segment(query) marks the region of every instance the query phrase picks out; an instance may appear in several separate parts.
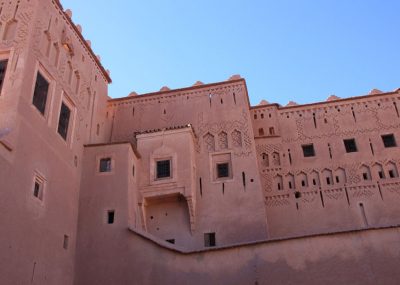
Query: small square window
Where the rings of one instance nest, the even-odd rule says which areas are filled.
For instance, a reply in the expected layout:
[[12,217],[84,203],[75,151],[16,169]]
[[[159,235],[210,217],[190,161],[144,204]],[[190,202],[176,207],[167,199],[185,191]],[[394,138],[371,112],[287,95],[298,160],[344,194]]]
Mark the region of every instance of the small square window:
[[306,145],[302,145],[303,153],[304,157],[311,157],[315,156],[315,152],[313,144],[310,144]]
[[224,178],[229,177],[229,163],[221,163],[217,164],[217,178]]
[[387,135],[383,135],[381,136],[383,141],[383,143],[386,149],[387,148],[391,147],[395,147],[397,146],[394,135],[393,134],[389,134]]
[[205,247],[212,247],[216,246],[216,240],[215,233],[205,233],[204,236],[204,241]]
[[104,158],[100,159],[99,173],[100,172],[111,172],[112,167],[111,166],[112,162],[111,158]]
[[32,104],[39,110],[42,115],[44,115],[46,106],[47,99],[49,87],[49,84],[45,78],[38,71],[36,81],[33,98]]
[[344,140],[343,140],[345,147],[347,153],[356,152],[358,151],[357,148],[356,144],[355,139],[346,139]]
[[113,224],[115,220],[115,211],[113,210],[109,210],[107,213],[107,223],[109,224]]
[[171,176],[171,160],[159,160],[161,161],[157,161],[156,168],[157,166],[157,179],[170,178]]

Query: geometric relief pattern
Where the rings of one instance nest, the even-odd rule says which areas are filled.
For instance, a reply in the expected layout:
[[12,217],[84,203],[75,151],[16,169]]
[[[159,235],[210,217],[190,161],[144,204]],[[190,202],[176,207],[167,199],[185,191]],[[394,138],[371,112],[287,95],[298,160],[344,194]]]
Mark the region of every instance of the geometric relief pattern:
[[277,196],[272,196],[266,197],[266,206],[269,207],[281,207],[290,205],[289,196],[290,195],[279,195]]
[[236,156],[242,157],[243,156],[248,156],[251,154],[253,141],[249,134],[250,134],[250,129],[249,125],[250,123],[247,117],[248,111],[247,113],[243,108],[241,117],[235,120],[228,121],[212,122],[207,122],[206,123],[204,113],[198,113],[198,133],[201,134],[213,133],[217,134],[223,131],[228,133],[233,134],[232,142],[235,147],[234,154]]
[[240,131],[236,130],[234,130],[231,135],[232,139],[233,146],[236,147],[241,147],[242,145],[242,136]]
[[213,135],[209,133],[207,133],[207,134],[203,136],[204,140],[205,148],[210,152],[216,151],[215,150],[215,139]]
[[339,188],[339,189],[326,190],[322,192],[324,192],[324,196],[331,200],[338,200],[344,198],[344,194],[343,189]]
[[359,198],[368,198],[372,197],[375,193],[374,194],[373,190],[375,187],[375,185],[371,186],[361,187],[351,187],[350,189],[352,193],[352,197]]
[[228,138],[227,134],[228,133],[222,132],[218,134],[218,140],[219,148],[222,149],[227,149],[228,147]]

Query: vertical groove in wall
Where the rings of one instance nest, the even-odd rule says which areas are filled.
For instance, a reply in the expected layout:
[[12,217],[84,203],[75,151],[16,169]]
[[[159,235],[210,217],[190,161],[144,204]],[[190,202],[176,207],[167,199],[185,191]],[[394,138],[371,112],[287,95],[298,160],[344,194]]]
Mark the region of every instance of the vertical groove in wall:
[[244,188],[245,191],[246,188],[246,181],[245,172],[242,172],[242,180]]
[[378,188],[382,201],[384,200],[383,197],[382,191],[380,186],[379,182],[377,182]]
[[33,266],[31,279],[31,283],[33,283],[34,279],[36,264],[36,262],[34,262]]
[[225,191],[225,186],[223,182],[222,184],[222,191],[223,195]]
[[368,227],[368,221],[366,215],[365,209],[363,203],[360,203],[359,205],[361,213],[364,223],[364,225]]
[[370,138],[369,141],[369,142],[372,155],[374,155],[374,151],[373,146]]
[[235,105],[236,105],[236,96],[234,92],[233,93],[233,97]]
[[200,192],[201,197],[203,195],[202,186],[202,178],[200,176],[199,180]]
[[332,153],[330,144],[328,142],[328,147],[330,159],[332,159]]
[[398,108],[396,102],[393,102],[393,104],[394,104],[397,116],[398,117],[400,117]]
[[349,206],[350,204],[350,202],[348,192],[347,187],[345,187],[345,191],[348,204]]
[[323,207],[325,207],[324,202],[322,191],[320,189],[320,196],[321,202]]

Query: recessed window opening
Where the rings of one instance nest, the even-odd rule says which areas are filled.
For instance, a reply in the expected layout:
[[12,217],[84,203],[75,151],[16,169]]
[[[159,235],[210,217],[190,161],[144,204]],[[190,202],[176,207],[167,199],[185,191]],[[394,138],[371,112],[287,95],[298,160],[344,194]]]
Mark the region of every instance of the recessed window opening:
[[326,177],[327,186],[328,185],[332,184],[331,183],[330,177]]
[[303,179],[301,182],[302,187],[305,187],[306,185],[305,181]]
[[299,191],[295,192],[295,198],[297,199],[301,198],[301,192],[297,192]]
[[277,185],[278,190],[281,190],[281,184],[279,182]]
[[259,128],[258,132],[259,130],[259,136],[264,136],[264,129],[263,128]]
[[393,170],[389,170],[389,176],[390,178],[394,178],[395,176],[395,174]]
[[346,139],[344,140],[343,140],[345,147],[347,153],[356,152],[358,151],[357,148],[356,144],[355,139]]
[[205,247],[212,247],[216,246],[216,235],[213,231],[212,233],[205,233],[204,236],[204,243]]
[[0,94],[1,96],[1,92],[3,85],[5,77],[7,65],[8,64],[8,60],[4,60],[0,61]]
[[385,147],[386,148],[395,147],[397,146],[394,135],[392,134],[386,134],[388,135],[383,135],[381,136],[382,138],[383,143]]
[[113,224],[115,220],[115,210],[109,210],[107,213],[107,223],[109,224]]
[[314,127],[317,128],[316,116],[314,112],[313,114],[313,117]]
[[270,136],[275,135],[274,127],[270,127],[269,130],[269,134],[272,135]]
[[262,113],[261,115],[261,119],[264,119],[264,114]]
[[369,173],[363,173],[363,179],[365,180],[369,180],[368,177],[369,179],[368,174]]
[[384,178],[384,174],[383,171],[379,171],[378,174],[380,179],[383,179]]
[[257,114],[254,114],[254,119],[257,119]]
[[217,178],[224,178],[229,177],[229,163],[218,163],[217,166]]
[[315,152],[313,144],[309,144],[305,145],[302,145],[303,153],[304,157],[311,157],[315,156]]
[[64,140],[67,140],[68,131],[71,112],[71,111],[67,105],[63,102],[62,103],[60,113],[59,121],[58,126],[58,132]]
[[313,185],[316,185],[316,181],[317,180],[313,179]]
[[102,158],[100,159],[99,172],[111,172],[112,168],[112,162],[111,158],[107,157],[108,158]]
[[166,242],[173,244],[175,244],[175,239],[167,239]]
[[171,177],[171,160],[159,160],[161,161],[157,161],[156,165],[157,169],[157,176],[156,174],[157,179],[160,179],[167,178]]
[[289,189],[292,189],[292,184],[289,180],[288,185],[289,185]]
[[40,72],[38,72],[37,75],[35,86],[32,103],[39,111],[42,115],[44,115],[46,106],[47,99],[49,87],[49,84],[47,80],[42,76]]
[[68,249],[69,243],[69,237],[68,235],[64,235],[63,243],[63,247],[65,250]]

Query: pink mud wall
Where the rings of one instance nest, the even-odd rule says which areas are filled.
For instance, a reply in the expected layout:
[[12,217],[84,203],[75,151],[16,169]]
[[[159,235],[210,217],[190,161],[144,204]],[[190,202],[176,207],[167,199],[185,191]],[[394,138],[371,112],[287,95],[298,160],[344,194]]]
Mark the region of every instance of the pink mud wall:
[[[246,84],[242,78],[219,83],[139,96],[134,96],[109,101],[109,111],[112,115],[113,125],[112,141],[132,140],[135,144],[134,133],[136,132],[184,126],[190,124],[195,134],[193,155],[195,168],[193,188],[193,199],[196,206],[195,220],[195,230],[190,238],[188,235],[183,243],[190,244],[192,248],[204,248],[204,233],[212,232],[216,233],[217,244],[227,244],[264,239],[267,237],[265,209],[258,172],[255,146],[253,137]],[[231,157],[232,176],[228,179],[216,180],[214,176],[216,157],[227,154]],[[179,150],[179,138],[172,138],[169,143]],[[149,158],[147,148],[142,159],[143,165],[148,165]],[[212,137],[213,145],[207,144],[208,136]],[[239,133],[240,139],[235,141],[234,133]],[[181,152],[181,162],[186,158]],[[202,182],[202,190],[200,190],[200,178]],[[160,140],[163,132],[159,132]],[[223,135],[226,140],[219,139]],[[145,166],[142,171],[148,171]],[[146,148],[138,144],[139,148]]]
[[[397,173],[400,168],[400,152],[398,146],[400,142],[400,118],[398,110],[400,92],[397,91],[305,105],[282,107],[275,104],[253,107],[250,109],[256,145],[259,171],[264,195],[266,199],[266,207],[270,237],[279,237],[362,228],[370,226],[399,224],[400,180],[398,176],[391,178],[388,171],[395,169]],[[396,147],[385,148],[380,135],[393,134],[397,143]],[[358,152],[346,153],[343,140],[355,138]],[[301,145],[314,144],[315,157],[304,157]],[[363,179],[364,166],[370,171],[371,180]],[[381,179],[378,174],[377,166],[381,166],[385,177]],[[317,174],[320,182],[313,185],[312,180]],[[327,184],[326,177],[331,172],[331,185]],[[268,133],[270,127],[274,128],[275,134]],[[280,190],[278,189],[279,177],[282,177]],[[302,197],[295,198],[295,192],[299,192]],[[279,163],[273,160],[274,155],[279,158]],[[265,135],[260,135],[259,129],[263,129]],[[366,222],[365,222],[360,204],[364,210]],[[307,180],[306,185],[302,186],[302,180]],[[292,184],[291,190],[288,183]]]
[[181,254],[162,247],[129,231],[125,228],[118,233],[119,239],[108,239],[109,233],[101,231],[94,232],[92,237],[102,248],[100,256],[97,249],[87,246],[81,251],[85,258],[80,262],[76,274],[75,285],[100,284],[138,284],[142,285],[169,284],[235,284],[239,285],[246,284],[360,284],[397,284],[400,277],[398,269],[399,250],[397,246],[399,238],[399,228],[394,228],[337,234],[264,243],[211,251],[188,254]]
[[[56,2],[47,0],[2,1],[2,14],[0,34],[0,54],[2,59],[9,59],[4,83],[0,97],[0,129],[10,128],[11,132],[1,139],[10,149],[0,145],[0,254],[0,284],[73,284],[74,267],[81,166],[83,151],[83,144],[88,141],[91,135],[89,126],[93,120],[91,114],[95,112],[101,114],[96,102],[104,106],[107,99],[107,83],[100,73],[99,67],[91,60],[88,50],[81,43],[75,31]],[[32,104],[34,86],[38,69],[50,83],[45,113],[43,116]],[[67,100],[72,106],[72,113],[67,141],[63,140],[57,131],[61,100]],[[70,60],[74,70],[80,74],[81,83],[78,91],[66,78],[65,72],[68,59]],[[45,179],[42,201],[33,196],[34,179],[37,173]],[[70,57],[61,45],[61,35],[64,28],[74,46],[74,57]],[[4,38],[6,28],[15,12],[16,28],[9,38]],[[63,249],[64,235],[69,235],[68,249]],[[60,54],[56,62],[55,44],[60,46]],[[90,85],[91,97],[86,91]],[[99,101],[93,101],[95,92]],[[83,64],[82,56],[86,57]],[[93,79],[98,74],[98,80]],[[50,38],[48,42],[47,31]]]

